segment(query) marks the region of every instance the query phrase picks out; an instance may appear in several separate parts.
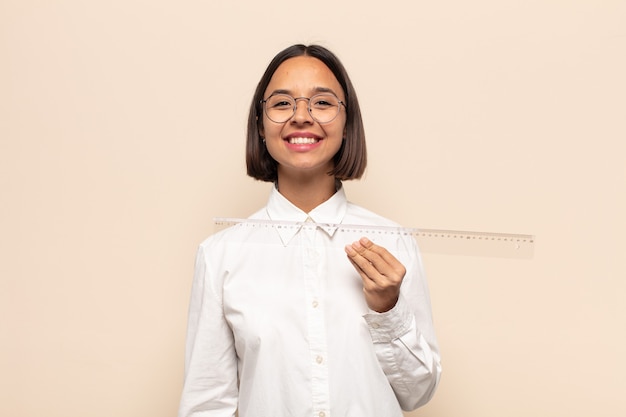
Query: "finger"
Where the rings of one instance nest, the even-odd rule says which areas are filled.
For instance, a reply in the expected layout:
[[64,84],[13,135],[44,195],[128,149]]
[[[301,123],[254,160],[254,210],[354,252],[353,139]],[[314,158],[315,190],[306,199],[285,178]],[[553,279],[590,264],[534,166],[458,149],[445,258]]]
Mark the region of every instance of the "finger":
[[[395,256],[394,256],[388,251],[384,247],[377,245],[365,237],[362,237],[359,241],[362,247],[366,249],[366,251],[362,253],[362,256],[367,257],[373,264],[375,258],[381,266],[383,263],[391,267],[394,272],[400,272],[403,268],[402,264],[398,260]],[[377,260],[374,256],[374,253],[378,258]]]
[[[402,264],[384,248],[375,244],[371,241],[364,237],[352,244],[352,247],[356,253],[370,264],[374,266],[376,270],[380,275],[392,277],[399,275],[402,277],[404,274]],[[358,257],[354,255],[353,259],[359,263],[359,265],[364,265],[360,262],[358,262]],[[367,271],[367,267],[363,269]]]
[[369,285],[369,283],[374,282],[370,277],[353,259],[348,256],[348,259],[355,269],[356,271],[360,276],[363,282],[363,285]]
[[353,265],[362,276],[365,280],[366,277],[369,280],[380,278],[380,274],[377,268],[366,258],[360,255],[355,248],[354,245],[346,245],[345,250],[348,256],[348,258]]

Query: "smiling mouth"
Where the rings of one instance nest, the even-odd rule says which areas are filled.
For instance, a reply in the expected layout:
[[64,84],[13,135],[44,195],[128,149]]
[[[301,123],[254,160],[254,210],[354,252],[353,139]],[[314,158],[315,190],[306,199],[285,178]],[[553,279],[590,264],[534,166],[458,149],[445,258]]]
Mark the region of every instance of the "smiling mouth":
[[314,144],[320,141],[318,139],[310,137],[292,137],[287,139],[287,141],[291,144]]

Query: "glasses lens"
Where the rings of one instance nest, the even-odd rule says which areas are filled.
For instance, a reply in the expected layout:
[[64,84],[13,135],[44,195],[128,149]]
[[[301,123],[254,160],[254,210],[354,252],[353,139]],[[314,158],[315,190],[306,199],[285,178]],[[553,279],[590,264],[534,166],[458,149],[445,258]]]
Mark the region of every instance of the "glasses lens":
[[[335,119],[340,110],[340,101],[335,95],[326,93],[313,96],[308,101],[309,111],[312,118],[320,123],[328,123]],[[269,97],[265,102],[265,111],[268,118],[277,123],[282,123],[286,122],[293,117],[296,107],[296,100],[307,99],[302,97],[297,99],[285,94],[277,94]]]
[[319,94],[311,97],[309,106],[311,115],[314,119],[320,123],[327,123],[333,120],[338,115],[340,108],[340,103],[338,98],[331,94]]
[[286,122],[288,120],[292,117],[294,112],[295,102],[291,96],[282,94],[276,94],[278,95],[273,95],[268,98],[265,103],[265,110],[268,118],[275,122],[280,123]]

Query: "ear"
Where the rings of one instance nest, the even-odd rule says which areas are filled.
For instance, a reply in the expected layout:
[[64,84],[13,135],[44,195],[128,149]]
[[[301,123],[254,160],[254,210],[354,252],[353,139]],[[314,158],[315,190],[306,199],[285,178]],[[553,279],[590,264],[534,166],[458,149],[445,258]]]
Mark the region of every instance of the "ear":
[[256,118],[258,129],[259,135],[263,140],[265,136],[264,130],[264,127],[262,123],[263,122],[259,122],[259,118],[257,116]]

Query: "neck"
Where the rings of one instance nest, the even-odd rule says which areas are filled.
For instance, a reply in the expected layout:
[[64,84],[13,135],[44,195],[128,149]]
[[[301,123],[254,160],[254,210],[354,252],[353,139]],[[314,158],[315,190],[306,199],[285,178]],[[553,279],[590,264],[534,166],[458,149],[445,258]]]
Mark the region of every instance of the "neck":
[[316,207],[329,199],[335,194],[336,190],[335,178],[331,176],[326,175],[322,177],[317,176],[313,177],[304,177],[296,178],[289,176],[282,176],[279,174],[277,183],[279,192],[293,204],[305,212],[308,213]]

